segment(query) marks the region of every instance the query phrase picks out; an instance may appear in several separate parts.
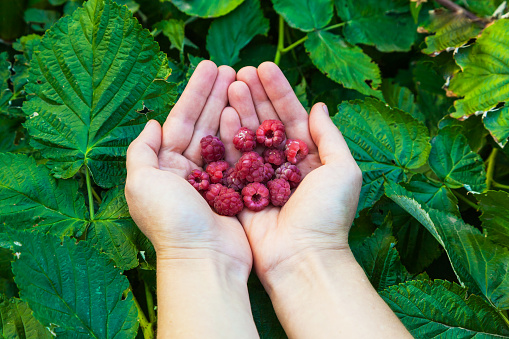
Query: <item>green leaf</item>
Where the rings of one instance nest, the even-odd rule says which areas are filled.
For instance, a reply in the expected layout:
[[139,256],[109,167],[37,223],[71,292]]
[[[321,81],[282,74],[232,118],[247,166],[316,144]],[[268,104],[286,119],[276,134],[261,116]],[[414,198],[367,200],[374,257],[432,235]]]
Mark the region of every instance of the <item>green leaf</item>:
[[31,8],[26,10],[24,14],[24,18],[25,22],[31,24],[30,27],[36,31],[44,31],[48,29],[57,21],[60,16],[60,14],[56,11],[39,9],[35,8]]
[[88,215],[83,196],[78,191],[78,183],[74,181],[57,181],[49,175],[49,170],[43,166],[37,166],[33,158],[20,154],[0,153],[0,224],[6,224],[17,229],[36,229],[42,232],[49,232],[58,236],[69,235],[79,236],[87,223]]
[[308,34],[308,38],[305,43],[305,47],[312,61],[319,70],[335,81],[344,85],[344,87],[354,89],[366,95],[372,95],[381,99],[382,95],[377,89],[381,83],[380,71],[377,65],[358,47],[349,45],[340,36],[324,31],[317,31]]
[[335,0],[338,15],[346,24],[344,31],[345,38],[352,44],[363,44],[375,46],[379,50],[383,52],[400,51],[409,51],[417,36],[416,31],[417,27],[411,15],[408,0],[366,0],[362,1],[350,0]]
[[[31,136],[31,146],[41,150],[43,156],[50,160],[49,165],[56,177],[71,178],[84,164],[89,168],[96,183],[104,187],[111,187],[125,180],[125,155],[129,144],[140,132],[148,118],[164,119],[175,99],[174,85],[166,81],[170,73],[166,56],[159,49],[148,30],[144,30],[126,7],[117,5],[110,0],[90,0],[70,16],[64,17],[47,32],[33,58],[30,67],[30,81],[25,88],[36,95],[23,105],[23,109],[29,117],[26,126]],[[142,110],[150,112],[146,114],[139,114]]]
[[509,30],[509,19],[500,19],[485,29],[480,37],[472,47],[459,52],[455,56],[456,62],[460,66],[462,71],[453,77],[450,83],[449,90],[465,98],[455,101],[456,112],[452,116],[458,118],[469,116],[477,112],[489,111],[500,103],[509,100],[509,41],[506,34]]
[[18,295],[18,291],[13,279],[13,276],[11,267],[11,263],[14,258],[14,256],[11,250],[4,248],[0,248],[0,300],[3,294],[6,298],[10,298]]
[[266,35],[269,28],[269,22],[263,15],[260,5],[259,0],[245,0],[244,3],[237,8],[232,12],[225,16],[214,20],[211,25],[208,33],[206,46],[210,56],[211,60],[220,65],[233,65],[239,61],[239,53],[256,35],[261,34]]
[[454,126],[449,127],[445,127],[439,131],[438,135],[434,137],[431,141],[432,146],[429,158],[429,164],[434,173],[450,188],[459,188],[463,187],[469,191],[476,193],[480,193],[486,189],[486,175],[484,163],[481,157],[472,151],[465,136],[461,132],[461,128]]
[[128,207],[125,198],[124,188],[120,187],[109,190],[104,197],[99,210],[95,218],[92,222],[87,231],[87,240],[109,256],[116,264],[116,266],[123,270],[132,269],[138,265],[138,260],[137,255],[140,250],[139,246],[145,237],[140,231],[130,216]]
[[492,16],[497,9],[505,0],[468,0],[461,4],[466,6],[466,8],[472,11],[476,14],[480,16],[486,16],[484,17]]
[[11,72],[10,71],[11,65],[8,59],[8,53],[3,51],[0,55],[0,114],[8,114],[9,104],[9,100],[10,102],[12,96],[12,92],[9,87],[9,80],[11,76]]
[[384,178],[396,182],[404,180],[406,176],[405,171],[418,168],[425,164],[430,150],[429,138],[427,128],[408,114],[398,109],[392,109],[384,103],[378,100],[369,98],[364,101],[354,101],[338,105],[339,112],[333,117],[333,121],[343,134],[352,153],[363,173],[363,185],[360,197],[358,211],[371,206],[383,195]]
[[484,232],[490,240],[502,246],[509,247],[509,193],[502,191],[489,191],[478,197],[479,201],[479,205],[482,212],[481,219]]
[[503,108],[495,110],[488,111],[483,117],[483,121],[486,128],[487,128],[494,139],[501,147],[504,147],[507,143],[509,136],[509,104],[506,104]]
[[465,120],[459,120],[448,116],[445,117],[439,122],[438,127],[441,129],[447,126],[457,126],[462,129],[461,133],[466,136],[475,135],[475,138],[468,138],[468,143],[472,151],[478,154],[484,146],[488,143],[487,136],[489,135],[489,131],[485,127],[483,123],[483,118],[480,116],[472,116]]
[[129,282],[113,264],[109,259],[102,255],[89,243],[65,237],[62,241],[56,236],[37,233],[20,232],[11,236],[14,250],[19,258],[12,264],[16,282],[20,290],[21,299],[29,304],[34,312],[35,317],[45,325],[55,324],[60,327],[55,329],[55,333],[68,337],[121,338],[132,338],[136,335],[138,327],[137,312],[131,291],[123,301],[122,294],[129,288]]
[[325,27],[330,21],[333,15],[333,0],[271,0],[274,6],[274,10],[285,19],[289,26],[303,31],[308,32]]
[[[170,0],[179,10],[191,16],[197,16],[207,18],[222,16],[230,12],[240,5],[244,0],[217,0],[213,1],[205,0]],[[162,0],[165,1],[169,0]]]
[[168,37],[171,43],[171,47],[183,52],[184,47],[185,35],[185,22],[182,20],[171,19],[169,20],[164,20],[159,22],[154,25],[155,28],[162,30],[163,34]]
[[472,293],[481,293],[496,307],[501,310],[509,309],[509,250],[490,241],[475,228],[465,223],[458,217],[452,214],[424,207],[419,204],[408,191],[396,184],[388,182],[386,186],[386,195],[422,223],[445,249],[454,270],[460,282],[471,289]]
[[31,338],[46,339],[52,338],[51,332],[40,323],[34,317],[31,310],[26,303],[17,298],[6,299],[2,300],[2,296],[0,294],[0,335],[2,338],[19,339]]
[[391,107],[397,108],[401,110],[411,114],[414,118],[424,123],[425,118],[419,109],[415,102],[415,97],[413,93],[407,88],[402,86],[395,82],[388,79],[384,79],[381,89],[385,100]]
[[380,228],[377,228],[372,236],[366,238],[360,246],[352,247],[352,251],[358,263],[362,267],[374,288],[378,291],[382,291],[390,286],[406,281],[411,276],[402,264],[400,260],[399,254],[395,247],[397,241],[392,234],[392,216],[389,214]]
[[421,174],[418,174],[413,176],[409,183],[403,183],[402,185],[407,190],[411,192],[413,196],[418,202],[431,208],[441,210],[459,215],[458,205],[457,207],[458,200],[449,188],[444,184],[431,181]]
[[442,9],[438,9],[431,12],[430,17],[431,21],[428,25],[424,26],[425,30],[434,34],[425,38],[427,46],[422,52],[428,54],[437,54],[443,51],[448,50],[455,49],[464,45],[471,39],[477,36],[481,32],[482,27],[468,18],[463,13],[457,12],[449,12]]
[[466,289],[456,284],[441,280],[433,281],[411,281],[392,287],[382,292],[381,296],[401,320],[414,337],[419,338],[505,338],[509,333],[509,329],[502,318],[493,307],[480,297],[476,295],[468,295]]

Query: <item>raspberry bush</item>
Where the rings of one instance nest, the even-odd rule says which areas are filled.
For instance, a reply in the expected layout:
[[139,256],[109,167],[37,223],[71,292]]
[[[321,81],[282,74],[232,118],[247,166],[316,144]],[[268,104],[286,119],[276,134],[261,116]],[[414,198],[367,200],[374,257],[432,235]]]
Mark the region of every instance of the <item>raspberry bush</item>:
[[[136,138],[149,118],[164,121],[200,60],[206,58],[238,69],[270,60],[280,66],[306,109],[318,101],[325,102],[363,172],[363,184],[357,216],[350,234],[350,247],[376,289],[416,338],[468,337],[509,338],[509,202],[509,6],[503,0],[355,0],[246,0],[224,1],[129,0],[32,0],[28,1],[0,1],[0,337],[19,338],[81,337],[86,338],[156,338],[155,250],[131,219],[124,196],[125,156],[129,143]],[[284,126],[273,120],[255,131],[239,133],[233,144],[245,154],[237,165],[221,163],[225,152],[216,137],[205,141],[204,157],[211,168],[190,173],[192,183],[212,208],[233,215],[246,206],[256,209],[284,205],[302,177],[298,166],[308,147],[284,138]],[[248,282],[254,318],[262,338],[285,338],[269,299],[255,275]],[[269,148],[258,155],[255,143]]]

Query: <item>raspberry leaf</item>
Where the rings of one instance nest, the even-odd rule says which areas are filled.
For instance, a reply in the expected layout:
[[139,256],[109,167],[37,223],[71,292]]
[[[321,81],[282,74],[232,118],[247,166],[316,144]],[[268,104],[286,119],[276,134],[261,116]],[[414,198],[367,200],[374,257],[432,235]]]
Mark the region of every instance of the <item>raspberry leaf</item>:
[[474,227],[463,222],[461,218],[453,214],[425,207],[418,203],[410,192],[406,190],[401,186],[388,181],[385,186],[387,196],[413,216],[430,232],[446,251],[455,273],[459,281],[470,289],[472,293],[484,295],[494,307],[500,310],[509,309],[509,249],[496,244],[482,234]]
[[208,0],[161,0],[164,1],[171,1],[178,9],[187,14],[191,16],[197,16],[205,18],[209,18],[222,16],[230,12],[240,5],[244,0],[216,0],[212,1]]
[[501,103],[509,100],[509,42],[507,39],[507,33],[509,30],[509,19],[501,19],[486,28],[473,46],[462,50],[455,55],[456,63],[460,66],[462,71],[454,76],[451,80],[449,90],[464,98],[456,100],[454,105],[457,111],[451,115],[457,118],[467,117],[478,112],[483,112],[491,110]]
[[420,167],[426,163],[430,149],[428,132],[425,126],[408,114],[398,109],[391,108],[379,100],[369,98],[364,101],[351,101],[338,106],[339,112],[333,117],[333,121],[343,134],[354,157],[363,173],[363,184],[360,197],[358,211],[373,205],[383,195],[383,184],[385,180],[399,182],[407,178],[406,172]]
[[243,4],[227,15],[218,19],[214,20],[210,27],[207,37],[207,42],[206,47],[210,54],[211,60],[215,62],[219,65],[233,65],[239,61],[239,56],[240,50],[246,46],[256,35],[261,34],[266,35],[269,28],[269,21],[264,17],[261,9],[259,0],[245,0]]
[[3,338],[32,338],[49,339],[53,337],[48,329],[46,328],[33,316],[32,311],[26,303],[17,298],[13,298],[9,299],[5,298],[0,293],[0,335]]
[[366,0],[362,1],[350,0],[335,0],[338,15],[346,24],[344,31],[345,39],[352,44],[363,44],[375,46],[379,50],[383,52],[398,51],[409,51],[417,37],[416,31],[417,27],[410,13],[410,8],[408,0]]
[[483,116],[483,121],[485,126],[489,131],[492,136],[497,143],[502,147],[506,146],[509,136],[509,104],[506,104],[506,106],[500,109],[487,112],[485,116]]
[[99,253],[90,243],[66,237],[62,240],[52,235],[45,235],[35,232],[10,232],[12,250],[17,253],[18,258],[12,265],[16,283],[20,290],[20,296],[32,309],[36,318],[45,326],[56,325],[54,331],[57,335],[100,338],[132,338],[136,335],[138,328],[137,316],[138,312],[134,303],[132,293],[128,292],[123,300],[123,294],[129,287],[129,282],[106,256]]
[[43,166],[37,166],[34,159],[25,155],[6,153],[0,153],[0,224],[5,224],[17,229],[36,229],[41,232],[49,232],[58,236],[71,235],[79,236],[84,229],[88,222],[88,215],[83,196],[78,190],[78,181],[57,181],[49,175],[49,170]]
[[484,232],[490,240],[498,244],[509,248],[509,193],[502,191],[489,191],[479,196],[479,205],[482,212],[481,219]]
[[275,11],[284,18],[287,23],[292,27],[307,32],[325,27],[330,21],[333,15],[333,0],[272,0]]
[[465,136],[463,135],[460,127],[452,126],[439,130],[438,135],[434,137],[431,141],[432,146],[429,158],[429,164],[434,173],[450,188],[459,188],[463,187],[469,191],[476,193],[483,192],[486,188],[486,175],[484,163],[480,156],[472,151]]
[[22,108],[29,117],[26,126],[32,138],[31,145],[41,151],[43,156],[50,160],[48,164],[56,177],[69,178],[78,172],[83,165],[88,166],[96,183],[104,187],[111,187],[125,180],[125,155],[129,144],[142,129],[148,118],[164,118],[175,99],[174,85],[166,81],[170,73],[166,56],[162,53],[148,30],[144,30],[126,7],[118,5],[110,0],[90,0],[72,14],[63,18],[47,32],[33,56],[30,66],[30,81],[25,88],[34,95]]
[[424,281],[416,280],[393,286],[382,292],[381,296],[401,320],[415,338],[440,338],[444,337],[459,338],[505,338],[509,333],[509,329],[503,319],[489,303],[479,296],[470,294],[467,289],[456,284],[444,280]]
[[377,65],[359,47],[350,45],[339,36],[325,31],[316,31],[308,34],[308,38],[305,43],[306,50],[310,55],[311,60],[320,71],[324,73],[331,79],[343,85],[344,87],[354,89],[364,94],[382,98],[382,94],[377,89],[381,83],[380,71]]

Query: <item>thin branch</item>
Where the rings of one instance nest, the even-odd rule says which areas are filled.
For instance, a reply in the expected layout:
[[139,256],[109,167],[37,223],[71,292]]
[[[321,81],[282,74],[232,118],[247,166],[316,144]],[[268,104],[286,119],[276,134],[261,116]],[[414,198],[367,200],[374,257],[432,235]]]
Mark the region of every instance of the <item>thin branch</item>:
[[447,8],[452,11],[455,12],[463,14],[468,18],[475,22],[483,22],[483,20],[471,12],[458,5],[450,0],[434,0],[438,3],[444,7]]

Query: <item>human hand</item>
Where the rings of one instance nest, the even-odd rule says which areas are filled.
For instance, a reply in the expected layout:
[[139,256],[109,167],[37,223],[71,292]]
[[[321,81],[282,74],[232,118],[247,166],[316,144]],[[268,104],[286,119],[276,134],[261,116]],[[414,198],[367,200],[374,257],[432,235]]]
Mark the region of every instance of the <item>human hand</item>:
[[247,234],[253,253],[255,268],[258,276],[266,288],[271,288],[271,281],[286,263],[298,261],[309,252],[319,255],[340,251],[350,252],[348,244],[348,233],[356,212],[362,180],[362,174],[351,154],[343,137],[331,120],[324,104],[318,103],[314,105],[309,116],[300,103],[282,72],[275,64],[267,62],[260,65],[258,70],[253,67],[245,67],[238,72],[237,79],[229,88],[229,103],[237,111],[238,115],[230,111],[223,113],[220,130],[222,139],[227,150],[227,160],[234,162],[241,155],[235,149],[231,141],[239,128],[245,126],[255,130],[261,122],[267,119],[281,120],[286,127],[287,138],[303,140],[309,146],[309,155],[297,165],[305,177],[288,201],[282,208],[271,206],[259,212],[254,212],[244,209],[238,216]]
[[150,239],[156,250],[158,259],[203,259],[212,256],[218,260],[227,262],[227,265],[237,267],[236,271],[247,278],[252,264],[252,256],[246,236],[237,218],[221,216],[213,212],[205,200],[185,179],[192,169],[199,168],[204,165],[200,155],[200,139],[208,134],[217,135],[221,113],[227,104],[227,89],[235,78],[235,72],[232,68],[225,66],[218,67],[210,61],[203,61],[197,67],[184,92],[172,110],[162,128],[156,121],[150,121],[136,140],[130,145],[127,155],[127,171],[126,196],[132,218],[145,235]]

